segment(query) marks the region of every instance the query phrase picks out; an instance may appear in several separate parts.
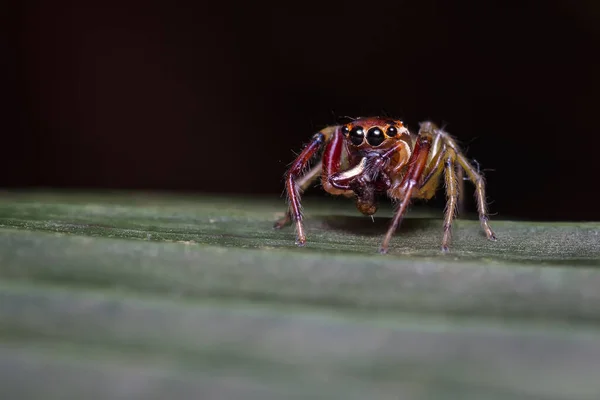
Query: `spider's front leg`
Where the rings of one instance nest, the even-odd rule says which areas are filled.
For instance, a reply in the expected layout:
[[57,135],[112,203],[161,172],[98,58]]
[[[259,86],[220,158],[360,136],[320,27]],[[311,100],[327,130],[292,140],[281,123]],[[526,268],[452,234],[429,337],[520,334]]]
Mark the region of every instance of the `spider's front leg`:
[[[313,168],[299,179],[297,180],[296,184],[298,188],[299,193],[303,193],[320,175],[322,170],[322,161],[320,161]],[[273,227],[276,229],[280,229],[287,225],[291,222],[292,218],[289,207],[284,216],[276,221]]]
[[[319,176],[319,172],[323,176],[329,176],[331,171],[336,172],[339,168],[341,160],[341,154],[343,138],[337,127],[329,127],[315,134],[309,143],[294,161],[286,174],[286,189],[289,205],[288,211],[285,217],[275,223],[274,228],[281,228],[291,220],[295,223],[297,235],[296,244],[302,247],[306,241],[306,237],[302,220],[302,210],[300,200],[300,192],[306,188],[311,182]],[[318,165],[301,178],[300,175],[318,151],[327,141],[327,146],[321,160]]]

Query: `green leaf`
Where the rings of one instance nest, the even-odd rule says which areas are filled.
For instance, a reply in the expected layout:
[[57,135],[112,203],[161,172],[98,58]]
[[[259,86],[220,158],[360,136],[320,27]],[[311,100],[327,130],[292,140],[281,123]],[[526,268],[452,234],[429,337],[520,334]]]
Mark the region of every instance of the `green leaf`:
[[0,200],[0,388],[1,398],[134,398],[145,399],[184,398],[305,399],[309,398],[378,399],[418,398],[495,399],[505,398],[600,399],[597,365],[600,355],[600,223],[540,223],[491,220],[499,241],[487,242],[476,220],[456,220],[450,254],[440,253],[442,211],[413,208],[392,242],[390,254],[383,256],[376,252],[389,223],[390,209],[383,209],[374,221],[357,213],[345,199],[307,199],[304,203],[308,241],[305,249],[294,246],[294,229],[272,230],[273,221],[284,214],[285,202],[279,198],[211,197],[110,193],[3,193]]

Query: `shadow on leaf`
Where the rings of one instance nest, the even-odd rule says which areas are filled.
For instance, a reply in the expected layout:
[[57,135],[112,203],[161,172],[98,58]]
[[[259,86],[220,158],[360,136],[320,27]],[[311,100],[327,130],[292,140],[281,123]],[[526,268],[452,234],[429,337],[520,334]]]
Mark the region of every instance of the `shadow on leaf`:
[[[332,216],[332,217],[322,217],[322,224],[325,229],[348,232],[355,234],[371,236],[381,236],[385,234],[388,229],[391,222],[391,218],[385,217],[374,217],[371,221],[371,218],[362,216]],[[422,230],[441,223],[437,218],[407,218],[402,221],[402,225],[398,228],[397,232],[406,232]]]

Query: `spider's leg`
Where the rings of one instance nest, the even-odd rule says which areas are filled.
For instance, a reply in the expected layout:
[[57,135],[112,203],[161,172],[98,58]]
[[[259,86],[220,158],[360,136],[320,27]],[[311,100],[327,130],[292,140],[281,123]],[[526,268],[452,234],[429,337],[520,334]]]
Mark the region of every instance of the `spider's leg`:
[[286,189],[288,197],[289,207],[289,212],[293,221],[295,221],[297,234],[296,245],[303,246],[306,240],[302,220],[302,214],[300,200],[300,188],[298,184],[298,180],[299,176],[313,157],[322,146],[325,141],[325,135],[321,132],[314,135],[312,139],[292,164],[286,175]]
[[[442,145],[431,149],[428,163],[423,174],[424,176],[417,191],[413,197],[417,198],[428,199],[434,195],[439,185],[439,181],[442,174],[444,175],[447,201],[444,222],[444,235],[442,241],[442,251],[447,252],[451,241],[452,229],[452,223],[456,215],[461,191],[460,182],[458,179],[458,171],[463,169],[456,162],[456,154],[452,148],[442,143]],[[444,137],[438,134],[435,139]],[[430,154],[436,150],[436,154]]]
[[[323,129],[313,136],[311,140],[301,153],[297,157],[286,174],[286,189],[289,205],[289,214],[291,218],[295,223],[297,235],[296,244],[301,247],[306,243],[306,238],[302,221],[302,211],[300,202],[301,188],[299,183],[310,184],[299,177],[302,172],[308,165],[310,161],[315,155],[325,142],[329,142],[325,153],[322,158],[321,168],[325,169],[329,162],[328,152],[330,152],[332,135],[336,138],[341,137],[338,126],[334,126]],[[318,169],[309,171],[307,179],[309,180],[313,178],[312,173],[318,174]],[[280,225],[276,223],[275,228]],[[286,218],[282,219],[285,223]]]
[[476,195],[477,205],[481,227],[485,232],[488,239],[494,241],[496,240],[496,236],[489,224],[488,220],[486,199],[485,192],[485,185],[484,180],[481,174],[477,173],[473,167],[469,162],[462,154],[458,153],[457,158],[458,163],[460,164],[476,187]]
[[321,173],[322,169],[322,161],[319,161],[317,165],[316,165],[298,180],[297,183],[301,191],[304,192],[310,185],[314,183]]
[[321,177],[323,189],[329,193],[335,195],[344,195],[348,196],[353,194],[353,191],[348,188],[350,187],[342,187],[334,182],[335,178],[340,172],[344,150],[343,148],[344,140],[342,133],[339,130],[334,133],[327,145],[322,157],[323,163],[322,175]]
[[444,165],[443,161],[446,151],[446,147],[444,146],[437,149],[437,153],[432,157],[431,156],[423,173],[424,178],[421,180],[417,197],[425,199],[429,199],[434,196],[439,186],[439,179]]
[[[310,171],[303,175],[296,183],[298,186],[300,194],[302,193],[320,176],[322,169],[322,161],[319,161],[319,163],[313,167]],[[274,228],[279,229],[287,225],[291,222],[292,218],[289,208],[286,212],[285,216],[281,218],[274,223]]]
[[457,214],[463,214],[464,212],[464,170],[459,164],[455,162],[457,185],[458,183],[458,197]]
[[477,205],[481,226],[489,240],[495,241],[496,237],[488,222],[487,208],[485,192],[485,185],[483,177],[471,164],[462,153],[452,138],[446,133],[440,130],[440,134],[444,136],[444,140],[447,146],[453,149],[456,155],[456,160],[476,187],[475,196],[476,194]]
[[456,215],[459,197],[459,182],[457,181],[456,166],[456,158],[454,150],[448,149],[446,153],[444,170],[447,202],[445,213],[444,224],[443,226],[444,232],[442,243],[442,251],[446,252],[450,251],[448,246],[451,241],[452,231],[452,223]]
[[400,184],[396,187],[392,187],[389,192],[391,198],[401,198],[402,200],[397,209],[379,250],[380,253],[387,253],[391,239],[397,228],[400,224],[407,210],[414,192],[418,187],[427,163],[432,142],[432,137],[431,133],[427,128],[422,126],[419,133],[419,137],[409,161],[409,167]]

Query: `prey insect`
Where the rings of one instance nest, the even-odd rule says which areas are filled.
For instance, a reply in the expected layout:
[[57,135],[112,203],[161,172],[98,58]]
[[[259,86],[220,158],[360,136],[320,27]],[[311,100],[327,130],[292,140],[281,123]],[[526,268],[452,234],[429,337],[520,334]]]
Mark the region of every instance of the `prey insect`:
[[[474,185],[480,224],[489,241],[497,239],[489,224],[486,206],[485,186],[483,176],[470,163],[451,136],[431,122],[421,123],[418,134],[412,134],[400,120],[378,117],[357,118],[348,124],[327,127],[316,133],[291,165],[285,176],[285,186],[289,204],[287,214],[275,223],[274,228],[281,228],[292,222],[296,225],[297,246],[303,246],[306,242],[300,198],[301,193],[319,178],[325,191],[331,194],[355,198],[357,209],[365,215],[372,215],[378,210],[376,195],[385,194],[397,203],[393,218],[379,250],[382,254],[387,253],[392,237],[400,224],[412,199],[431,199],[443,180],[446,189],[447,203],[443,224],[442,251],[447,252],[451,243],[452,227],[459,201],[460,184],[463,171]],[[324,146],[324,150],[318,163],[311,169],[304,173],[310,162]]]

